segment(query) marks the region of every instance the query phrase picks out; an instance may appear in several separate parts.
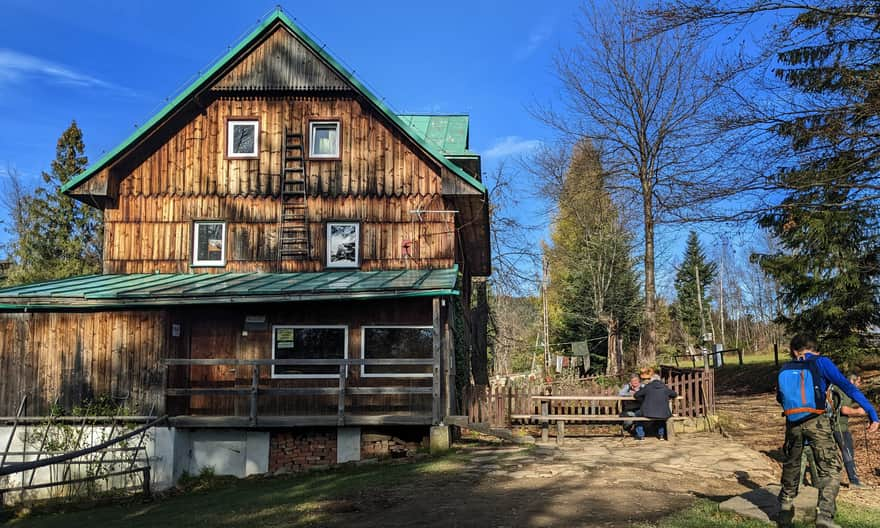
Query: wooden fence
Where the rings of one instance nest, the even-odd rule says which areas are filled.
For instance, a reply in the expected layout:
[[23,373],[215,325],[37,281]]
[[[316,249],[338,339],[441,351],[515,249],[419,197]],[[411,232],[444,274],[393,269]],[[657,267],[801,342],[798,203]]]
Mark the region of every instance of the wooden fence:
[[[622,378],[619,382],[610,387],[601,385],[593,380],[585,380],[576,386],[568,387],[555,387],[540,385],[531,385],[523,387],[502,387],[472,386],[465,387],[462,396],[462,410],[470,423],[486,423],[496,427],[507,427],[511,425],[510,415],[519,414],[539,414],[540,410],[536,402],[532,400],[532,396],[552,394],[558,396],[616,395],[627,380]],[[715,413],[715,391],[714,374],[711,370],[679,368],[662,366],[660,374],[665,383],[681,397],[673,402],[673,412],[676,416],[691,417],[711,415]],[[573,408],[571,403],[559,403],[572,407],[561,414],[606,415],[618,412],[616,408],[617,403],[586,402]]]

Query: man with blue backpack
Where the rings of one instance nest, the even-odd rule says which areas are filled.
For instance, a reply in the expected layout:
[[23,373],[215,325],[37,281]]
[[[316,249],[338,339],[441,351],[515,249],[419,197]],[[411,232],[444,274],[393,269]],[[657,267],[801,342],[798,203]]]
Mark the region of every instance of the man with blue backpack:
[[781,527],[791,527],[794,516],[794,500],[798,493],[801,459],[805,441],[813,452],[817,466],[818,480],[815,484],[818,489],[816,528],[840,528],[834,521],[836,510],[836,497],[839,491],[841,466],[839,450],[834,438],[826,395],[829,385],[835,385],[864,409],[870,419],[869,432],[876,432],[880,424],[876,410],[858,389],[842,374],[831,360],[818,354],[816,340],[811,336],[800,334],[792,338],[790,345],[793,360],[781,367],[778,378],[777,399],[782,406],[786,417],[785,443],[783,447],[782,488],[779,496],[780,508],[777,525]]

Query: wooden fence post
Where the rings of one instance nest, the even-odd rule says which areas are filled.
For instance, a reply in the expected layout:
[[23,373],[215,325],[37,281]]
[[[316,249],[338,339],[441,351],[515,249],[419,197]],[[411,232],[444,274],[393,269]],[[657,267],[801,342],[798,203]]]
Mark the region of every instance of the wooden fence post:
[[[549,442],[549,420],[545,418],[541,423],[542,431],[542,442]],[[541,400],[541,415],[546,418],[549,414],[549,400]]]
[[150,499],[151,497],[150,483],[151,477],[151,470],[149,466],[143,468],[143,477],[142,488],[144,496],[144,499]]

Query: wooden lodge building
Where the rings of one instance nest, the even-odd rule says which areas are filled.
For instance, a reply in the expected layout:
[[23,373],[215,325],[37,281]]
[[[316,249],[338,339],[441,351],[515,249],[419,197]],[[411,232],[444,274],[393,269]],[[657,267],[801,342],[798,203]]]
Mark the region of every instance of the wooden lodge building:
[[[0,416],[13,417],[27,394],[26,415],[44,416],[55,402],[68,409],[85,400],[108,394],[139,414],[169,415],[175,443],[211,459],[212,442],[241,441],[261,457],[245,473],[320,463],[350,460],[395,443],[389,437],[417,442],[455,410],[455,342],[485,336],[484,315],[471,313],[472,286],[490,274],[487,192],[480,180],[480,157],[468,149],[468,116],[397,115],[280,11],[273,14],[129,138],[63,187],[65,194],[104,211],[103,274],[0,289]],[[472,327],[456,340],[454,321],[464,321]]]

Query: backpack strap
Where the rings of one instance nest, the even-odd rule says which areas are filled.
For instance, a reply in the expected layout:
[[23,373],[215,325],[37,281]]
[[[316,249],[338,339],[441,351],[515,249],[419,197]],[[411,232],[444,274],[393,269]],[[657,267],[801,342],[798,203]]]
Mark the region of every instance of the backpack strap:
[[828,393],[829,388],[822,375],[817,363],[819,356],[813,356],[806,360],[805,361],[813,379],[816,405],[818,406],[820,402],[825,401],[825,411],[833,410]]

